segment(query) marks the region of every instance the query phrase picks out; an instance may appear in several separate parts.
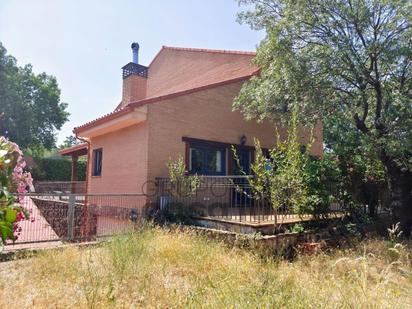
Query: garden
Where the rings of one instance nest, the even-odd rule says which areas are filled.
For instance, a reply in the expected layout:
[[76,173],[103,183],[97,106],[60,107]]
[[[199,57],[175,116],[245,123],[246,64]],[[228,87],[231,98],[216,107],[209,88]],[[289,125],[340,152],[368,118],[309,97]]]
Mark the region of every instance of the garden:
[[311,255],[298,254],[293,261],[277,257],[267,257],[254,250],[230,245],[186,231],[154,227],[149,225],[127,235],[117,237],[96,247],[72,247],[41,252],[35,255],[12,261],[0,263],[0,307],[37,308],[57,307],[88,308],[297,308],[410,308],[412,304],[412,281],[411,244],[400,243],[394,230],[391,240],[376,238],[364,240],[353,239],[337,248],[318,252]]

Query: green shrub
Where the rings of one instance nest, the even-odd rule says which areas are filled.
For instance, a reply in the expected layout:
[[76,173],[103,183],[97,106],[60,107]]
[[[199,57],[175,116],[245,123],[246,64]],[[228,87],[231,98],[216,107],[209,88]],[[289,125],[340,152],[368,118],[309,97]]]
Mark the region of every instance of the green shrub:
[[[36,165],[30,169],[32,176],[35,181],[71,181],[71,160],[63,158],[36,158],[35,161]],[[79,160],[77,168],[78,180],[83,182],[85,179],[87,161]]]

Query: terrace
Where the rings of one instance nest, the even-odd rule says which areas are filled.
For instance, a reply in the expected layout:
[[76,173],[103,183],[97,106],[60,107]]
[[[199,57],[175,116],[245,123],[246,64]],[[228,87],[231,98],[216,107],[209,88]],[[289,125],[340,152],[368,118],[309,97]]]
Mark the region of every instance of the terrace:
[[253,176],[199,176],[200,181],[197,188],[191,188],[185,180],[174,182],[165,177],[156,179],[159,206],[162,211],[173,216],[185,216],[191,218],[196,223],[204,226],[237,231],[248,233],[255,232],[273,233],[277,228],[301,222],[341,218],[345,213],[343,204],[336,200],[320,216],[315,216],[309,213],[298,214],[295,209],[284,207],[275,210],[271,205],[270,201],[264,198],[256,198],[248,181]]

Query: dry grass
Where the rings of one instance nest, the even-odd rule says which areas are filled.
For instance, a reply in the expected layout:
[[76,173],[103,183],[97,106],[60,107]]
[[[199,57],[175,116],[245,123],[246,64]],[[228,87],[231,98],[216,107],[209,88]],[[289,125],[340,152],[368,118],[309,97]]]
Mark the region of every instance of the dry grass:
[[142,231],[121,237],[99,248],[80,249],[76,248],[45,252],[32,258],[0,264],[0,308],[134,308],[138,307],[161,308],[317,308],[412,308],[412,267],[409,247],[397,245],[396,249],[389,249],[387,242],[375,240],[364,242],[351,249],[313,256],[302,256],[292,263],[280,260],[264,260],[253,253],[238,249],[180,231],[169,232],[156,228],[147,228]]

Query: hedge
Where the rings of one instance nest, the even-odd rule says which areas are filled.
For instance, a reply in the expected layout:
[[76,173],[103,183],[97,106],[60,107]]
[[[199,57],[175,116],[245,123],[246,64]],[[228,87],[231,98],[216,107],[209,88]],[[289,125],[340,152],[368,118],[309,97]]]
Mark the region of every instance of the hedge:
[[[29,169],[35,181],[71,181],[71,160],[64,158],[35,158],[35,166]],[[86,167],[86,161],[80,160],[77,165],[78,181],[85,181]]]

